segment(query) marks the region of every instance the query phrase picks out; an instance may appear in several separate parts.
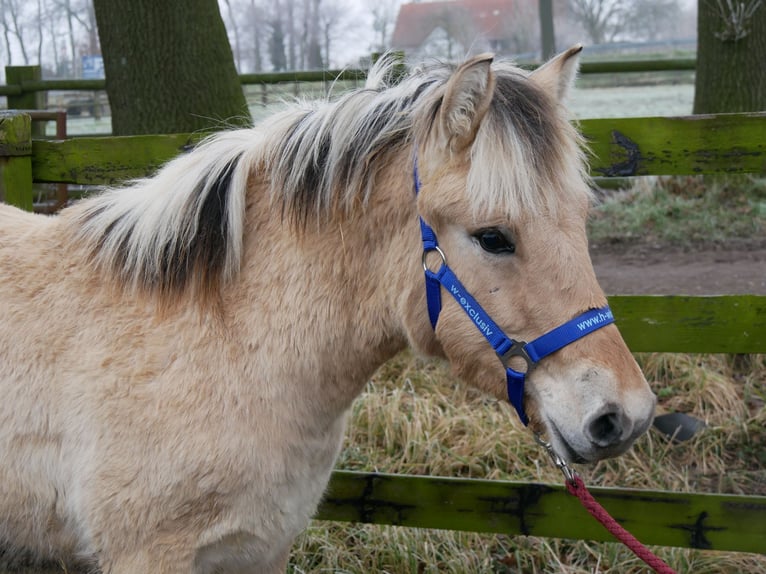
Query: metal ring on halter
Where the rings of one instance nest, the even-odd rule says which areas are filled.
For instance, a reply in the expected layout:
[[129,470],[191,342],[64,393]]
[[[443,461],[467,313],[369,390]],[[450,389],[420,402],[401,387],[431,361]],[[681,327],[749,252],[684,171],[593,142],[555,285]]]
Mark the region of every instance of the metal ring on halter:
[[427,258],[428,254],[435,251],[441,259],[441,263],[439,267],[440,268],[447,265],[446,257],[444,253],[439,246],[434,246],[434,247],[424,250],[422,256],[422,264],[424,272],[428,272],[429,270],[427,263]]
[[523,374],[530,372],[536,365],[536,362],[530,357],[525,347],[528,344],[524,341],[513,341],[511,346],[504,354],[498,354],[501,361],[506,368],[510,368],[510,362],[512,358],[519,357],[526,362],[527,367]]

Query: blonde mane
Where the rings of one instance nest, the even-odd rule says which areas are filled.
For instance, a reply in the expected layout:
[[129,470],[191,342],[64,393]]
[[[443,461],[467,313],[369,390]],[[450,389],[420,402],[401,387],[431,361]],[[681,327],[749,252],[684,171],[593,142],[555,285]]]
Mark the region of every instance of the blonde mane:
[[[88,246],[98,266],[112,271],[126,287],[168,294],[177,293],[191,286],[203,292],[212,292],[237,275],[242,255],[246,193],[253,178],[268,183],[273,200],[282,203],[283,216],[299,226],[351,210],[366,203],[382,171],[392,169],[410,172],[413,142],[427,137],[441,104],[444,88],[455,67],[442,64],[419,69],[395,84],[394,61],[385,58],[372,68],[365,86],[331,101],[298,102],[251,129],[234,130],[211,136],[190,152],[170,162],[153,177],[132,182],[125,188],[113,189],[76,206],[77,240]],[[472,147],[467,191],[477,211],[502,206],[514,217],[526,211],[550,210],[587,191],[586,186],[568,183],[583,181],[584,165],[576,133],[556,102],[526,78],[528,74],[506,62],[492,65],[497,80],[492,104]],[[397,155],[408,159],[395,164],[390,159]]]

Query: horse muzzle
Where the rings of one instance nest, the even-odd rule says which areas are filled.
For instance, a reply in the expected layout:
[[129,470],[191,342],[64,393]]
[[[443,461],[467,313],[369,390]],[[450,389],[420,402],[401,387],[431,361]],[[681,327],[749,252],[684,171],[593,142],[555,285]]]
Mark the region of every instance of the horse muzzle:
[[[583,463],[596,461],[621,455],[629,449],[637,439],[647,431],[653,420],[656,403],[656,397],[645,381],[640,385],[635,385],[628,390],[620,388],[606,370],[600,370],[600,380],[593,380],[593,369],[589,368],[587,376],[577,377],[577,383],[559,383],[558,392],[552,393],[549,386],[557,383],[550,380],[532,378],[534,401],[537,405],[535,420],[541,422],[552,446],[557,454],[568,462]],[[556,395],[556,400],[545,401],[545,397]]]

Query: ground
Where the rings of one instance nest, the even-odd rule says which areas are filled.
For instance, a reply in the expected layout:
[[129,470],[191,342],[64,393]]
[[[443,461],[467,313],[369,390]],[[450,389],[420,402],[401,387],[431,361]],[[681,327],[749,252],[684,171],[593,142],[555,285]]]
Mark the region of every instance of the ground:
[[596,273],[602,286],[607,294],[678,294],[701,295],[732,294],[753,294],[766,295],[766,238],[751,241],[738,239],[723,245],[709,245],[681,247],[650,243],[626,244],[595,244],[591,246],[591,253]]

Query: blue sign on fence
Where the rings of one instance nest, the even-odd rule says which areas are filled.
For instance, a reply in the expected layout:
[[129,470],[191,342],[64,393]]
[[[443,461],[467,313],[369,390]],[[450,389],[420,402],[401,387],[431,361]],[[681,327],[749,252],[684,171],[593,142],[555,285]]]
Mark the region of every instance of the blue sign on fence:
[[82,79],[105,79],[103,60],[101,55],[95,56],[82,56]]

